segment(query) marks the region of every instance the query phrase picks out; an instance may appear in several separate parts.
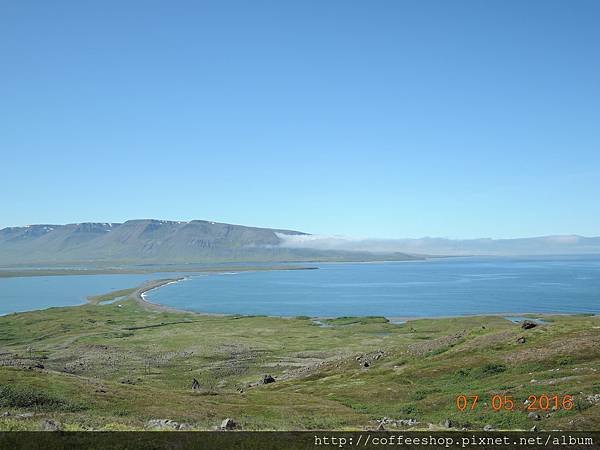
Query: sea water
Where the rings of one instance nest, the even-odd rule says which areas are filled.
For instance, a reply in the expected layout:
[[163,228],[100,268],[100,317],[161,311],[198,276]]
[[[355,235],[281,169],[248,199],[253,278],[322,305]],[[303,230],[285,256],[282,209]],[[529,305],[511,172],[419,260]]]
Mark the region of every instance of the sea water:
[[318,270],[265,271],[221,274],[195,275],[184,281],[149,292],[147,297],[149,301],[181,309],[211,313],[257,315],[330,317],[349,316],[428,317],[479,314],[560,313],[600,313],[600,256],[528,258],[449,258],[406,262],[317,264]]
[[[255,315],[327,317],[351,316],[428,317],[495,313],[514,317],[524,313],[600,313],[600,256],[537,258],[446,258],[406,262],[305,264],[319,268],[315,270],[232,272],[225,274],[188,274],[185,281],[150,291],[145,295],[148,301],[186,310],[211,313]],[[136,286],[151,279],[172,278],[185,274],[154,273],[149,274],[44,276],[38,277],[0,278],[0,314],[59,306],[84,304],[87,296]]]

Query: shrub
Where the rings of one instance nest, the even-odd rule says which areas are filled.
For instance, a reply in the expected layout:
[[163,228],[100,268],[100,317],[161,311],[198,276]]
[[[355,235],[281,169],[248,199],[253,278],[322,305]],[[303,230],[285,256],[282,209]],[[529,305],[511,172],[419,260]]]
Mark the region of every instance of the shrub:
[[75,411],[80,410],[85,408],[69,401],[52,395],[46,392],[27,387],[18,388],[10,385],[0,385],[0,406],[6,407],[29,408],[43,410],[52,410]]
[[455,376],[459,378],[466,378],[470,376],[471,372],[471,368],[461,368],[455,372]]
[[484,375],[492,375],[504,372],[507,370],[506,366],[502,364],[493,363],[489,363],[489,364],[484,365],[481,370]]
[[415,405],[411,404],[402,405],[399,409],[400,414],[402,414],[406,416],[414,416],[419,413],[418,409]]
[[427,392],[420,390],[418,390],[414,392],[411,398],[414,400],[422,400],[426,398],[427,394]]

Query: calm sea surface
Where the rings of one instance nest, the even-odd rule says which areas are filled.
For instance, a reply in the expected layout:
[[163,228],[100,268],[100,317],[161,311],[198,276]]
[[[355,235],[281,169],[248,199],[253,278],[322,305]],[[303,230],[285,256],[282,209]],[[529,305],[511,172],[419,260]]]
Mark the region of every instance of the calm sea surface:
[[[146,293],[149,301],[186,310],[215,313],[276,315],[289,316],[303,315],[316,317],[380,315],[390,317],[425,317],[493,313],[600,313],[600,257],[528,258],[459,258],[412,262],[349,264],[317,264],[318,270],[255,272],[220,274],[193,274],[187,280]],[[139,275],[104,275],[10,278],[0,279],[0,314],[58,306],[82,304],[86,296],[139,285],[145,280],[177,276],[176,274],[156,274]]]
[[194,276],[182,282],[149,292],[147,297],[149,301],[187,310],[218,313],[295,316],[354,316],[377,315],[392,317],[423,317],[492,313],[523,313],[528,312],[551,313],[600,313],[600,257],[563,257],[553,259],[459,258],[412,262],[349,264],[319,264],[319,270],[261,272]]

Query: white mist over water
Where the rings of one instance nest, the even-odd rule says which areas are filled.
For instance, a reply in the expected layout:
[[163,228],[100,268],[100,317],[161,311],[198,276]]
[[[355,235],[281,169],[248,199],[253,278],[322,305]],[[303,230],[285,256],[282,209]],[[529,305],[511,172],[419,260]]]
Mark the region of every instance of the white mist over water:
[[281,241],[280,246],[288,248],[304,248],[320,250],[353,251],[369,252],[381,254],[398,252],[411,254],[456,256],[483,255],[502,255],[506,256],[525,255],[596,254],[600,254],[600,237],[591,238],[572,235],[511,239],[493,239],[489,238],[460,240],[427,237],[415,239],[383,239],[342,236],[312,235],[292,235],[281,233],[276,233]]

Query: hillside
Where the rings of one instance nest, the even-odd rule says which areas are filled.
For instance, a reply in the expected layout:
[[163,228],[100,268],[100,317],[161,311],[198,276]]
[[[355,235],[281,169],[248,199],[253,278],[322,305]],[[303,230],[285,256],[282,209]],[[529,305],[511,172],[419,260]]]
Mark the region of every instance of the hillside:
[[[199,220],[185,222],[147,219],[127,221],[123,223],[84,223],[61,225],[44,224],[0,229],[0,264],[109,263],[188,263],[246,261],[305,261],[309,260],[334,261],[382,259],[381,255],[376,256],[368,252],[291,248],[280,247],[282,236],[307,235],[297,231],[251,227]],[[402,260],[415,258],[401,253],[385,254],[384,259]]]
[[[535,425],[538,430],[596,430],[600,424],[600,400],[597,372],[600,368],[600,319],[596,316],[574,315],[543,316],[544,322],[530,330],[499,316],[483,316],[413,320],[397,325],[382,317],[324,319],[319,324],[306,317],[284,318],[257,316],[212,316],[147,309],[132,297],[112,304],[108,301],[125,293],[120,291],[102,296],[103,303],[0,316],[0,430],[40,430],[49,423],[64,431],[171,429],[211,430],[229,416],[244,430],[360,430],[377,428],[382,421],[387,431],[456,429],[481,430],[486,426],[501,430],[529,429]],[[528,410],[527,398],[551,394],[561,395],[560,407]],[[462,394],[481,396],[476,408],[458,411],[455,399]],[[490,400],[497,395],[514,399],[514,409],[494,411]],[[561,400],[571,395],[575,406],[568,411]],[[268,373],[276,382],[260,383]]]

